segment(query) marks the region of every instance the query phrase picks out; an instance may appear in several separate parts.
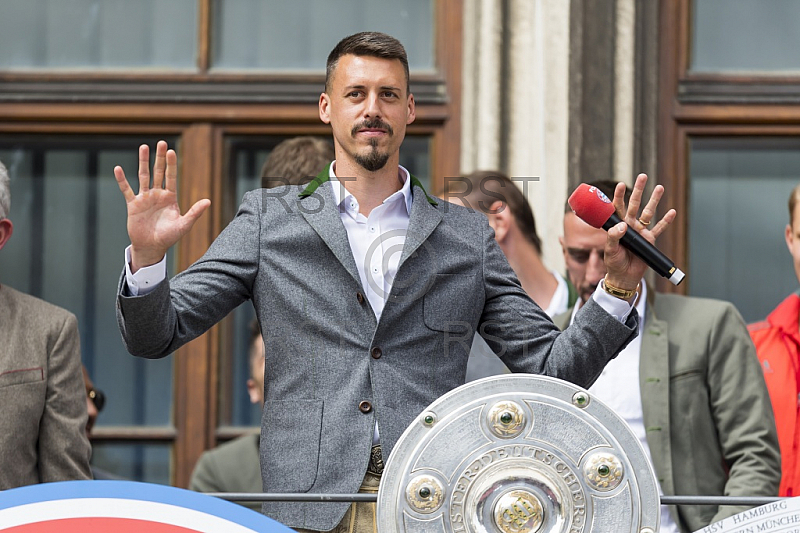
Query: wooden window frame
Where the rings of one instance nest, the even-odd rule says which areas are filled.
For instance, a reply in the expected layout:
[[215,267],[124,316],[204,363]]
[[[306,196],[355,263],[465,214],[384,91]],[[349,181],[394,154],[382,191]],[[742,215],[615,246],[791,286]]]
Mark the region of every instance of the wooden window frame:
[[[690,259],[688,252],[689,164],[690,138],[704,136],[800,136],[800,77],[785,75],[729,75],[718,73],[690,72],[691,12],[691,0],[660,0],[659,11],[660,26],[659,45],[659,82],[658,181],[667,188],[661,206],[677,208],[678,216],[673,224],[659,239],[659,247],[687,272]],[[657,285],[661,291],[686,293],[689,285],[674,287],[665,280],[659,279]]]
[[[319,121],[317,105],[325,74],[301,75],[217,73],[210,70],[211,0],[199,0],[197,73],[159,74],[147,71],[118,73],[0,72],[0,133],[55,135],[94,134],[170,135],[180,138],[179,166],[180,205],[185,209],[201,198],[212,198],[212,206],[188,235],[177,244],[176,268],[180,272],[201,256],[222,228],[224,188],[231,183],[225,177],[225,137],[235,135],[330,135],[330,128]],[[173,443],[171,484],[186,487],[196,461],[202,452],[239,432],[217,428],[220,351],[226,343],[226,329],[219,325],[174,353],[174,386],[173,413],[174,427],[162,428],[120,427],[96,427],[93,438],[104,443]],[[461,121],[461,76],[463,0],[437,0],[435,4],[435,73],[412,74],[412,87],[417,105],[417,118],[407,131],[409,135],[431,135],[431,179],[434,190],[442,185],[444,177],[459,176]]]

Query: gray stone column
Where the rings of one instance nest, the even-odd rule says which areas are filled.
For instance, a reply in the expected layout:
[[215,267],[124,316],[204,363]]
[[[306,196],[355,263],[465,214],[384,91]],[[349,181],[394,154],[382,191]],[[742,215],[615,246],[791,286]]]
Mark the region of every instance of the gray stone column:
[[569,25],[569,2],[562,0],[465,0],[465,53],[463,97],[462,172],[467,173],[475,170],[498,169],[514,177],[539,179],[520,183],[532,206],[543,244],[544,259],[549,266],[563,271],[563,263],[557,237],[561,232],[562,214],[567,191]]
[[658,2],[645,0],[464,0],[464,45],[462,141],[461,172],[496,169],[517,177],[539,177],[538,182],[528,183],[526,192],[542,236],[546,264],[560,270],[564,267],[557,237],[562,234],[563,206],[569,192],[581,182],[596,179],[614,179],[630,183],[639,171],[654,175],[656,158]]

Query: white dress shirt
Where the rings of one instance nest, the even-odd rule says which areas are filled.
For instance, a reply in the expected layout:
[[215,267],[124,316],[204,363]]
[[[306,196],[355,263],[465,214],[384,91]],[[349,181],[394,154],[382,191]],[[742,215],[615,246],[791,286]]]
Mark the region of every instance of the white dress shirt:
[[567,311],[569,307],[568,303],[569,297],[568,285],[566,281],[557,271],[550,269],[550,271],[557,281],[557,287],[549,303],[548,307],[544,310],[546,314],[552,318]]
[[[389,294],[397,271],[403,248],[409,223],[412,198],[410,186],[410,174],[404,167],[399,166],[398,178],[403,182],[402,187],[383,201],[381,205],[374,207],[367,218],[360,212],[358,201],[335,176],[335,161],[329,166],[329,175],[331,186],[356,264],[362,286],[378,322]],[[373,446],[379,444],[379,429],[376,421],[373,439]]]
[[377,320],[381,317],[382,311],[396,275],[407,232],[412,201],[409,172],[403,167],[399,165],[399,178],[403,184],[400,190],[392,194],[370,212],[368,217],[360,213],[358,201],[335,176],[335,161],[330,167],[329,175],[336,204],[338,208],[358,270],[362,286]]

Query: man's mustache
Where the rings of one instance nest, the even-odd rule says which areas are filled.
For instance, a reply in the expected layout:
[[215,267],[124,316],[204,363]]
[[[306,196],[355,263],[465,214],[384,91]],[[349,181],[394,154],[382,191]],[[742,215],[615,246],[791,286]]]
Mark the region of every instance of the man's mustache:
[[389,135],[393,135],[393,128],[387,123],[378,118],[366,120],[354,126],[351,131],[351,135],[354,136],[361,130],[366,129],[381,129],[386,131]]

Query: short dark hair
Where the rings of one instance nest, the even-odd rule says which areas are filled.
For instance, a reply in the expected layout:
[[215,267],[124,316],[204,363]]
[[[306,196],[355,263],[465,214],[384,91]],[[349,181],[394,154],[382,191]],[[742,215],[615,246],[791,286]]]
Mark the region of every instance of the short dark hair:
[[282,141],[275,147],[267,158],[261,170],[261,187],[270,188],[282,185],[302,185],[309,182],[335,158],[333,147],[330,142],[316,137],[306,136],[300,136]]
[[[613,201],[614,193],[616,187],[619,182],[611,180],[595,180],[586,184],[597,188],[611,200]],[[626,190],[624,196],[624,200],[627,206],[629,202],[631,194],[631,188],[626,186]],[[565,203],[565,213],[571,213],[572,210],[567,200]]]
[[498,171],[476,171],[464,177],[470,184],[470,193],[465,197],[472,208],[487,213],[491,213],[491,205],[498,201],[503,202],[508,208],[521,232],[528,242],[533,245],[537,253],[541,255],[542,246],[541,241],[536,229],[535,219],[531,208],[525,196],[517,185],[506,175]]
[[325,91],[328,92],[330,88],[330,83],[339,60],[342,56],[350,54],[357,56],[365,56],[399,60],[403,66],[405,73],[407,85],[406,89],[409,93],[409,69],[407,55],[403,45],[395,38],[380,32],[361,32],[344,38],[334,47],[327,58],[325,86]]

